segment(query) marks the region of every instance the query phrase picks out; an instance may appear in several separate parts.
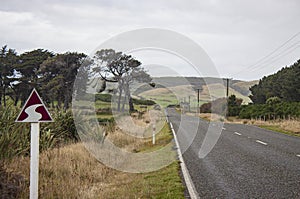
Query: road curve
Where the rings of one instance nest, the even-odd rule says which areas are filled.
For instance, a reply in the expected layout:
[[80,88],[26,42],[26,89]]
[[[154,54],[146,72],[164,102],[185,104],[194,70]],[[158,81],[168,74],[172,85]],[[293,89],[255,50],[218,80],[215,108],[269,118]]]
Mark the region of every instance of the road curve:
[[[195,117],[179,115],[174,109],[167,109],[168,119],[173,125],[175,132],[178,132],[179,128],[184,129],[178,137],[179,145],[185,147],[187,143],[192,144],[186,150],[183,155],[184,160],[195,187],[198,193],[201,198],[300,198],[300,138],[286,135],[252,126],[239,124],[225,124],[219,140],[211,152],[203,159],[199,158],[199,151],[205,136],[209,123]],[[195,137],[191,132],[195,130],[196,125],[197,131]]]

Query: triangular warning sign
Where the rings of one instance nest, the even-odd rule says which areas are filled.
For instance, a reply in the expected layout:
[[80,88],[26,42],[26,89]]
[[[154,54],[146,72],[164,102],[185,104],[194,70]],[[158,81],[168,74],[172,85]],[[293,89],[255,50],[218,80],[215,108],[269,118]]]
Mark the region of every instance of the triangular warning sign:
[[32,122],[30,123],[39,122],[52,122],[53,120],[46,107],[42,101],[39,95],[35,89],[34,88],[30,95],[16,120],[16,122]]

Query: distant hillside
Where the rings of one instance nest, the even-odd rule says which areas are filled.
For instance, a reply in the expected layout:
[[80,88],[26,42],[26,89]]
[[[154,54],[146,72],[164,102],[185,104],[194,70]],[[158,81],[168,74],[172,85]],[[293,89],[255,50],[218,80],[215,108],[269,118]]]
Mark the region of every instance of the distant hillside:
[[[221,93],[226,90],[226,86],[218,84],[209,84],[210,92],[209,94],[208,87],[209,86],[204,85],[201,93],[202,99],[204,99],[208,101],[210,101],[210,95],[212,98],[212,100],[219,98],[225,95]],[[236,90],[231,87],[229,89],[229,95],[234,95],[238,98],[244,99],[243,100],[242,104],[247,104],[251,102],[252,102],[248,96],[249,95],[245,95],[240,92]]]
[[[167,87],[172,87],[184,85],[191,85],[195,90],[199,88],[201,89],[201,88],[207,84],[218,84],[222,83],[222,84],[226,85],[226,80],[219,78],[207,77],[203,78],[197,77],[154,77],[152,81],[156,83],[156,88]],[[247,96],[250,94],[249,87],[250,87],[257,83],[259,81],[252,81],[250,82],[238,80],[231,80],[230,83],[230,87],[235,90],[244,95]],[[152,88],[146,85],[144,85],[135,91],[136,94],[152,89]],[[134,89],[137,86],[133,86]]]
[[242,94],[242,95],[249,96],[251,93],[252,92],[248,89],[253,86],[259,82],[258,80],[253,80],[255,81],[241,81],[234,83],[231,84],[230,87],[235,90]]
[[[191,103],[197,103],[197,89],[200,89],[201,102],[206,102],[217,98],[224,97],[226,88],[226,80],[220,78],[204,77],[206,78],[194,77],[154,77],[152,81],[156,83],[154,88],[146,84],[133,83],[131,86],[132,95],[138,97],[155,100],[165,105],[172,103],[179,103],[179,101],[186,100],[186,101],[190,98]],[[250,81],[250,82],[238,80],[231,80],[230,83],[229,95],[234,94],[239,98],[243,98],[243,105],[251,102],[250,98],[248,97],[250,94],[249,88],[259,82],[257,81]],[[107,90],[114,88],[118,85],[111,83],[107,83]],[[208,84],[210,89],[210,94],[208,91]]]
[[[156,84],[156,88],[152,88],[148,85],[144,85],[138,88],[134,93],[134,95],[158,101],[163,104],[170,103],[178,103],[183,100],[188,101],[188,97],[192,104],[197,104],[197,89],[200,89],[200,97],[201,103],[216,99],[225,96],[226,84],[226,80],[218,78],[214,78],[206,77],[208,78],[190,77],[160,77],[158,78],[153,78],[153,80]],[[247,104],[252,101],[248,97],[250,93],[249,88],[250,87],[257,83],[257,81],[253,81],[249,82],[237,80],[231,80],[230,82],[229,95],[234,94],[239,98],[243,99],[243,104]]]

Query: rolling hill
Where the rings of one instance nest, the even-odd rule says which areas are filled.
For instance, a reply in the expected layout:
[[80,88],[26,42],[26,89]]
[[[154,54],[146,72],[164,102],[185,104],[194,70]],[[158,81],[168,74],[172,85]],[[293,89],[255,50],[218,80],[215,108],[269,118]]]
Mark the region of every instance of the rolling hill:
[[[168,103],[173,103],[186,102],[190,101],[192,106],[196,106],[197,102],[197,96],[198,88],[200,91],[200,98],[201,104],[218,98],[225,97],[226,85],[226,80],[218,78],[214,78],[208,77],[204,78],[194,77],[159,77],[157,78],[153,78],[153,80],[156,84],[156,88],[150,88],[150,86],[144,85],[140,87],[135,90],[134,95],[139,97],[152,99],[165,106]],[[250,82],[238,80],[231,80],[229,88],[229,95],[235,94],[239,98],[243,99],[243,104],[247,104],[251,102],[250,98],[248,97],[250,94],[249,87],[257,83],[257,81],[250,81]]]
[[[202,78],[198,77],[154,77],[152,81],[156,84],[154,88],[147,84],[133,83],[131,86],[131,91],[133,96],[139,98],[150,99],[156,101],[159,105],[165,106],[171,104],[176,104],[180,102],[190,102],[192,107],[197,105],[197,94],[199,88],[200,94],[200,104],[213,100],[218,98],[225,97],[226,85],[226,81],[225,79],[209,77]],[[234,94],[239,98],[243,99],[243,104],[247,104],[251,101],[249,97],[250,93],[249,88],[254,85],[258,83],[258,81],[251,81],[231,80],[229,87],[229,95]],[[116,88],[117,84],[107,83],[106,91],[115,88]]]

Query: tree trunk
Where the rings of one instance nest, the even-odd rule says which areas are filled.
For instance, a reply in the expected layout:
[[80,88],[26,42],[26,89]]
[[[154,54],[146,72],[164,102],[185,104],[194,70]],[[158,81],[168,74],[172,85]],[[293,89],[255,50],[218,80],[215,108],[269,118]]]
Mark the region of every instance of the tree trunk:
[[4,85],[3,90],[3,106],[6,107],[6,89]]
[[127,98],[127,95],[125,95],[124,98],[122,105],[122,112],[126,111],[125,110],[125,106]]
[[123,90],[121,85],[119,85],[119,94],[117,107],[117,111],[120,111],[120,105],[121,101],[122,93]]
[[134,111],[134,107],[133,102],[131,97],[129,95],[129,111],[132,112]]
[[64,111],[65,111],[69,108],[68,97],[66,97],[64,101]]
[[14,106],[17,106],[19,99],[19,98],[16,94],[14,102]]
[[57,109],[60,109],[61,107],[61,99],[59,97],[57,105]]
[[132,112],[134,111],[134,107],[132,98],[131,97],[129,85],[128,84],[126,88],[127,90],[127,95],[129,107],[129,111]]
[[66,91],[64,99],[64,108],[65,112],[69,107],[69,103],[70,95],[69,93],[70,93],[67,88]]

